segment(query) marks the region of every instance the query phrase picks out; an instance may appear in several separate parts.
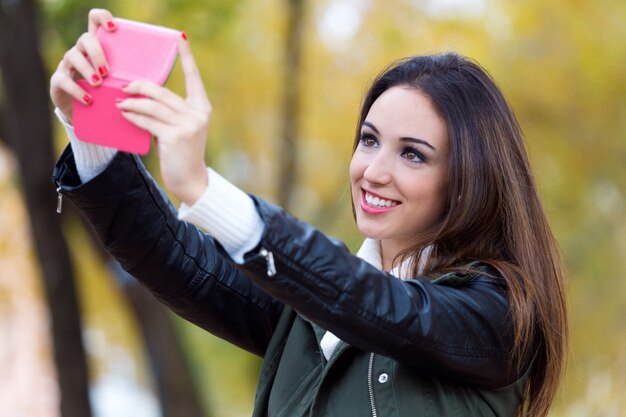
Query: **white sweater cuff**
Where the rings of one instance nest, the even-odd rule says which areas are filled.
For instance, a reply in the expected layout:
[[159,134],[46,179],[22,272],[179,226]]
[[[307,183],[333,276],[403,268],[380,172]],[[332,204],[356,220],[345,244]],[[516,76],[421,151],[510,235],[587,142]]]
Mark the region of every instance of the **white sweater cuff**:
[[232,259],[239,263],[243,263],[243,256],[258,245],[261,239],[265,226],[256,209],[252,198],[235,186],[212,169],[207,167],[209,181],[207,189],[197,202],[190,206],[182,202],[178,215],[179,219],[190,222],[205,230],[219,241]]
[[73,125],[68,122],[58,108],[55,108],[55,114],[65,129],[70,141],[75,160],[77,171],[82,183],[87,182],[105,170],[116,154],[118,150],[82,141],[76,137]]
[[[208,167],[209,185],[199,200],[191,207],[182,202],[178,215],[179,219],[190,222],[204,229],[218,240],[230,256],[238,263],[243,263],[243,256],[258,245],[264,230],[264,224],[255,208],[252,200],[248,195],[225,179]],[[57,107],[55,113],[65,129],[70,141],[80,179],[84,184],[104,171],[117,153],[116,149],[106,147],[85,142],[77,138],[73,127],[65,118]]]

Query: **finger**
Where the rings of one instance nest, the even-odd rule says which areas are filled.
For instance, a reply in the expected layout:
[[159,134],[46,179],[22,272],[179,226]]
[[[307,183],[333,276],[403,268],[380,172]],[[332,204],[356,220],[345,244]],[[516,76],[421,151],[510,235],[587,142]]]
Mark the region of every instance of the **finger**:
[[93,97],[89,94],[83,89],[68,75],[62,72],[56,72],[51,78],[51,87],[53,90],[62,91],[68,94],[72,97],[80,102],[85,105],[90,105],[93,101]]
[[96,36],[90,33],[83,33],[78,40],[76,45],[79,51],[85,54],[100,77],[104,77],[108,75],[109,69],[107,60],[101,45]]
[[74,71],[91,84],[95,86],[101,85],[102,79],[95,71],[92,65],[85,56],[76,46],[66,53],[62,62],[63,70],[68,76],[73,74]]
[[146,130],[156,137],[162,136],[167,130],[168,126],[160,121],[145,115],[130,112],[122,111],[121,113],[123,117],[130,121],[132,123],[141,128]]
[[176,112],[181,113],[188,111],[188,105],[184,99],[168,89],[152,82],[140,80],[141,81],[135,81],[126,86],[123,90],[126,94],[137,95],[142,95],[153,99],[166,105]]
[[181,118],[179,113],[175,112],[168,106],[160,102],[147,98],[128,98],[116,104],[116,105],[120,110],[130,112],[147,116],[166,124],[171,125],[179,124],[184,119]]
[[88,32],[95,35],[98,26],[102,26],[108,31],[114,31],[117,29],[117,25],[114,20],[113,16],[108,10],[102,9],[91,9],[89,13],[88,20]]
[[206,94],[204,85],[201,78],[199,71],[189,45],[186,39],[186,36],[181,36],[178,40],[178,48],[185,80],[186,91],[188,100],[194,105],[199,107],[199,109],[209,111],[211,107],[210,103]]

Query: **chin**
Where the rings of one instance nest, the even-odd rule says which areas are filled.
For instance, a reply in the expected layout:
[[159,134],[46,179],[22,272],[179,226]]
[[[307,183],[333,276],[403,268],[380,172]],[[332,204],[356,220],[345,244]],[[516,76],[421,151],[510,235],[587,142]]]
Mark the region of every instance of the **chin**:
[[383,231],[379,230],[377,229],[379,228],[372,228],[365,226],[359,226],[357,223],[357,228],[360,234],[366,238],[374,239],[376,240],[380,240],[384,238],[385,237]]

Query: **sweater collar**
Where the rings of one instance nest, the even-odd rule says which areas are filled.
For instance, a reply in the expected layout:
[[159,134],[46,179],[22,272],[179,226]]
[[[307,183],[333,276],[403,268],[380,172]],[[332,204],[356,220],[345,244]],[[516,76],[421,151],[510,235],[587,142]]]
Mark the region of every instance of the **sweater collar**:
[[[382,263],[380,241],[374,239],[366,238],[361,247],[357,253],[357,257],[361,258],[373,266],[382,270]],[[404,280],[416,278],[410,275],[411,269],[412,258],[406,258],[403,262],[392,269],[391,274],[396,277]],[[419,262],[418,271],[421,273],[424,269],[426,262],[432,251],[432,245],[429,245],[422,253]]]

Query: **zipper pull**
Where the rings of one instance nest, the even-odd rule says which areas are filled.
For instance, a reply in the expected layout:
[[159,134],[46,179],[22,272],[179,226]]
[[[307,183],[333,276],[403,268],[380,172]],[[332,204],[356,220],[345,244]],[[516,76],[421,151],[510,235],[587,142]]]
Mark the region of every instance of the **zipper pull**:
[[276,270],[273,253],[265,248],[261,248],[260,252],[258,253],[262,256],[265,257],[267,265],[267,276],[270,277],[274,276],[276,274]]
[[57,193],[57,204],[56,211],[59,215],[62,211],[62,209],[63,197],[61,191],[61,187],[57,182],[58,188],[56,189]]

